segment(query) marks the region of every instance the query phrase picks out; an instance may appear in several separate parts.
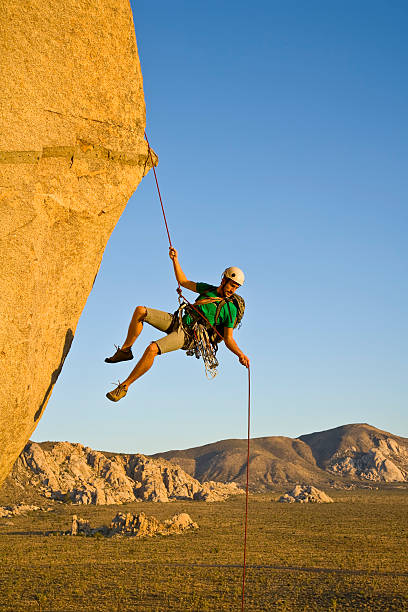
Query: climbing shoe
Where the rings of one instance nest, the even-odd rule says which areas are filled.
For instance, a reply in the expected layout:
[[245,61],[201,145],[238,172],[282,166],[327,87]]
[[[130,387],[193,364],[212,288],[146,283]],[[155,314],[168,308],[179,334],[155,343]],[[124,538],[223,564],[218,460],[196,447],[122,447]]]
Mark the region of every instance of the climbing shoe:
[[133,359],[133,356],[131,348],[123,350],[116,345],[115,344],[116,349],[117,349],[115,353],[110,357],[105,358],[105,362],[108,363],[116,363]]
[[116,402],[123,398],[127,393],[127,389],[123,384],[119,383],[117,387],[113,390],[107,393],[106,396],[109,400]]

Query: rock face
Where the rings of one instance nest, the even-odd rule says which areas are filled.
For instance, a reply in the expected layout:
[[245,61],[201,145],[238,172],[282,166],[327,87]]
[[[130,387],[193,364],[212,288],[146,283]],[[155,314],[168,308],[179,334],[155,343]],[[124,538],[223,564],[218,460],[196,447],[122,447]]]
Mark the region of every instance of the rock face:
[[15,472],[18,476],[16,483],[27,482],[49,498],[79,504],[118,504],[137,501],[167,502],[177,500],[223,501],[230,495],[244,492],[234,484],[226,484],[211,482],[202,484],[178,467],[163,459],[153,459],[140,454],[130,455],[117,455],[109,453],[109,457],[103,453],[78,444],[60,443],[46,443],[47,449],[36,443],[29,443],[19,457]]
[[171,518],[161,523],[154,517],[147,517],[144,512],[134,515],[130,513],[118,513],[113,519],[110,525],[95,528],[91,528],[90,521],[79,518],[75,515],[72,518],[72,525],[69,534],[73,536],[79,535],[92,536],[99,533],[108,537],[118,535],[136,537],[151,537],[156,535],[160,535],[164,536],[169,535],[179,534],[192,529],[198,529],[198,524],[193,521],[187,513],[176,514]]
[[280,497],[278,501],[284,503],[332,503],[334,500],[322,491],[312,486],[304,485],[296,485],[292,490],[286,493]]
[[1,301],[0,324],[0,367],[2,374],[0,393],[0,485],[8,473],[41,417],[71,345],[78,320],[92,287],[108,239],[130,197],[148,168],[147,146],[144,140],[145,108],[141,73],[129,0],[79,0],[63,2],[59,0],[3,0],[0,15],[0,108],[0,285]]

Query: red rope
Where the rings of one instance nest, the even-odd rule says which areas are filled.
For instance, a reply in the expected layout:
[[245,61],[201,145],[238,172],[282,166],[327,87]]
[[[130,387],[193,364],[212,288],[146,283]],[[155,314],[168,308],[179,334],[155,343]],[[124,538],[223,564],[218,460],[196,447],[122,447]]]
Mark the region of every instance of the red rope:
[[[243,575],[242,573],[242,588],[241,611],[244,612],[245,592],[246,566],[247,533],[248,513],[249,481],[249,470],[250,448],[250,417],[251,393],[250,368],[248,364],[248,402],[247,447],[246,483],[245,513],[244,528]],[[148,150],[154,174],[157,189],[162,211],[170,247],[173,248],[163,203],[160,191],[155,168],[149,142],[145,130],[144,135],[148,146]],[[177,291],[180,297],[203,318],[218,335],[224,341],[223,337],[218,331],[208,320],[204,314],[186,299],[182,292],[179,280]]]
[[166,229],[168,237],[170,247],[172,247],[172,244],[168,226],[165,212],[159,187],[155,167],[152,156],[149,142],[147,136],[146,132],[145,130],[144,134],[146,141],[148,145],[148,150],[154,174],[156,184],[160,202],[163,215]]
[[[173,248],[168,226],[167,220],[163,203],[160,191],[155,168],[153,161],[150,145],[145,130],[144,134],[146,141],[148,145],[148,151],[150,158],[153,170],[158,193],[162,211],[169,242],[169,247]],[[192,304],[188,301],[182,293],[181,287],[179,282],[177,279],[178,285],[177,291],[181,299],[182,297],[185,302],[207,322],[220,338],[222,340],[224,340],[223,336],[219,333],[217,329],[210,323],[203,313]]]
[[242,585],[242,592],[241,611],[244,612],[245,590],[246,568],[247,531],[248,513],[249,475],[250,446],[250,421],[251,413],[250,415],[251,399],[251,387],[250,368],[248,365],[248,413],[247,436],[247,454],[246,477],[246,493],[245,510],[244,533],[244,545],[243,562]]

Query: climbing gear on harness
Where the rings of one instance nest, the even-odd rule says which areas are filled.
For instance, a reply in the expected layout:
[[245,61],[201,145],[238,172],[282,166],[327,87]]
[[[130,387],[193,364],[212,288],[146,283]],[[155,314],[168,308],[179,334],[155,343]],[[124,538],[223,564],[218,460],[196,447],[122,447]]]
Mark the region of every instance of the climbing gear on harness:
[[236,267],[229,267],[224,271],[223,276],[231,280],[232,280],[242,286],[243,285],[245,280],[245,276],[243,272],[240,268]]
[[183,324],[183,315],[188,312],[190,314],[189,304],[184,301],[174,313],[172,322],[169,331],[174,331],[180,328],[184,331],[185,342],[182,348],[188,356],[194,356],[198,359],[202,357],[204,364],[206,375],[208,379],[214,378],[217,373],[216,369],[219,364],[215,356],[214,348],[210,341],[208,332],[206,328],[204,320],[200,320],[200,316],[191,309],[194,318],[192,323],[188,325]]
[[110,392],[107,393],[106,396],[109,400],[116,402],[123,398],[127,393],[127,388],[122,384],[118,381],[118,385],[115,389]]
[[105,362],[108,363],[116,363],[133,359],[133,356],[131,348],[127,349],[121,349],[118,345],[114,345],[116,349],[116,352],[110,357],[105,358]]
[[[222,308],[226,304],[229,310],[229,305],[232,301],[236,307],[237,313],[234,324],[234,329],[241,323],[245,309],[245,300],[240,296],[235,294],[229,298],[225,298],[212,296],[204,297],[195,301],[194,305],[187,302],[182,303],[173,315],[173,320],[170,329],[172,331],[180,326],[185,333],[186,341],[182,348],[188,356],[196,356],[197,359],[202,356],[207,378],[212,379],[217,375],[216,369],[219,365],[216,355],[218,349],[218,345],[223,339],[224,327],[221,323],[217,325]],[[213,326],[206,317],[196,306],[214,303],[217,303]],[[183,322],[183,315],[188,314],[192,321],[187,326]]]
[[215,354],[214,348],[210,341],[208,331],[202,323],[196,321],[192,327],[193,342],[190,343],[190,347],[185,351],[188,356],[194,356],[198,359],[202,357],[204,364],[206,376],[209,380],[213,378],[217,375],[217,368],[219,364]]

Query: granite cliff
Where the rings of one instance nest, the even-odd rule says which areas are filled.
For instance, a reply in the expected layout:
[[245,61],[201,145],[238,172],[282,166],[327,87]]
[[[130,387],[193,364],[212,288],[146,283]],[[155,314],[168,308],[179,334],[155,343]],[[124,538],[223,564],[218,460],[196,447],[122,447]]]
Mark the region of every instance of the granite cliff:
[[0,480],[1,484],[41,418],[72,342],[78,320],[94,282],[107,241],[130,197],[149,168],[147,147],[143,137],[145,125],[145,107],[141,72],[129,0],[77,0],[73,1],[3,0],[0,15],[0,68],[1,74],[0,103],[2,111],[0,117],[0,367],[2,374],[0,393]]

